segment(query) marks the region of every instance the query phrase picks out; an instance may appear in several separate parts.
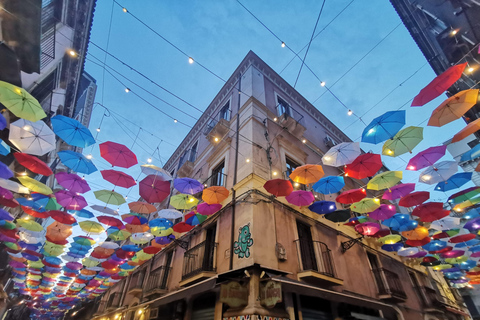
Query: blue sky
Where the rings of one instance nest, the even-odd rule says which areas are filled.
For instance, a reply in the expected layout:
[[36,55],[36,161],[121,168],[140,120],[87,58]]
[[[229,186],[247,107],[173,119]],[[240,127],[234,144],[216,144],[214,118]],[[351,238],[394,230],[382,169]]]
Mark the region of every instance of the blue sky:
[[[316,31],[324,30],[312,42],[306,61],[319,78],[327,83],[344,104],[367,123],[387,111],[398,109],[416,95],[435,75],[389,2],[381,0],[364,1],[358,0],[330,0],[326,3]],[[293,85],[300,67],[300,59],[288,64],[294,55],[234,0],[218,1],[194,1],[120,0],[120,4],[186,53],[224,79],[228,78],[250,49]],[[188,59],[110,0],[97,1],[91,40],[96,45],[107,49],[110,53],[129,64],[188,102],[204,111],[224,83],[195,63],[189,64]],[[104,117],[98,137],[99,142],[111,140],[133,148],[141,165],[151,156],[155,165],[162,166],[183,139],[189,129],[167,117],[131,93],[125,93],[125,87],[94,63],[86,61],[86,71],[97,79],[98,88],[96,100],[132,122],[127,122],[115,114]],[[298,51],[309,42],[322,1],[264,1],[242,0],[243,4],[251,11],[293,50]],[[365,125],[354,116],[348,116],[347,111],[319,82],[307,69],[303,68],[296,89],[351,138],[358,141]],[[121,79],[131,89],[171,116],[192,125],[196,122],[142,91],[137,85],[197,118],[201,113],[156,87],[109,56],[106,62],[133,82]],[[441,128],[426,127],[424,131],[424,141],[414,150],[414,154],[429,147],[443,143],[464,126],[461,119]],[[407,113],[407,125],[425,125],[430,113],[446,96],[442,96],[421,108],[410,108],[408,102],[403,108]],[[381,157],[391,170],[404,170],[410,154],[397,158]],[[93,189],[112,188],[110,183],[103,181],[99,172],[87,177]],[[96,105],[89,128],[96,134],[105,110]],[[84,150],[85,154],[92,153],[99,170],[110,169],[108,163],[99,157],[98,146]],[[106,55],[90,43],[87,59],[104,61]],[[129,192],[121,188],[115,188],[124,195],[129,195],[128,201],[136,200],[139,190],[134,188]],[[361,144],[363,150],[381,153],[381,145]],[[418,178],[418,173],[404,173],[404,182],[410,182]],[[131,176],[143,178],[138,167],[126,170]],[[433,200],[445,200],[445,194],[436,192],[431,195]],[[360,62],[361,58],[389,33],[388,37]],[[330,21],[350,3],[346,10],[325,28]],[[418,184],[418,190],[431,190],[430,186]],[[394,93],[379,103],[394,88]],[[129,209],[124,205],[121,211],[125,213]],[[159,152],[153,152],[160,143]],[[108,37],[111,16],[110,39]]]

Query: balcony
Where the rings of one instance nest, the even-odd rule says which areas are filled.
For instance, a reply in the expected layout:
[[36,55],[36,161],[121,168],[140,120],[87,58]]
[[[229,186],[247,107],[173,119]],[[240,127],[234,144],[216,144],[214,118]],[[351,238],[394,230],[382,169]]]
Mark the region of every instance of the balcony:
[[191,176],[192,172],[193,174],[194,163],[196,159],[196,149],[190,149],[186,151],[185,151],[183,155],[181,156],[179,161],[177,175],[180,177],[186,177]]
[[285,128],[293,135],[299,138],[301,138],[306,129],[304,125],[303,126],[304,119],[303,115],[287,104],[286,105],[282,104],[278,104],[276,107],[277,121],[281,126]]
[[155,294],[159,295],[167,292],[167,286],[168,276],[171,269],[170,267],[162,266],[150,273],[148,279],[145,289],[145,296],[155,295]]
[[421,297],[422,305],[425,311],[432,312],[436,311],[439,312],[443,312],[442,308],[445,304],[445,303],[440,295],[439,295],[435,289],[428,287],[424,286],[416,287],[417,291],[421,294]]
[[222,118],[220,120],[212,119],[205,128],[203,132],[207,139],[212,144],[217,144],[222,143],[224,137],[226,136],[230,129],[230,122]]
[[105,310],[106,301],[99,301],[96,305],[95,303],[93,315],[98,315],[102,314]]
[[106,309],[107,311],[111,311],[116,309],[120,307],[121,292],[115,292],[110,295],[106,304]]
[[337,278],[333,260],[331,255],[331,251],[325,243],[318,241],[314,241],[307,239],[297,239],[295,241],[297,249],[297,254],[300,270],[297,276],[299,280],[303,280],[319,286],[328,286],[343,285],[343,280]]
[[143,290],[143,286],[144,274],[143,272],[137,272],[131,277],[128,288],[127,293],[135,295],[140,293],[141,294]]
[[186,251],[184,255],[182,279],[179,286],[185,286],[211,277],[216,274],[216,253],[217,243],[205,241]]
[[407,297],[400,280],[399,276],[395,273],[391,271],[381,268],[372,270],[378,290],[378,295],[380,299],[392,301],[406,301]]

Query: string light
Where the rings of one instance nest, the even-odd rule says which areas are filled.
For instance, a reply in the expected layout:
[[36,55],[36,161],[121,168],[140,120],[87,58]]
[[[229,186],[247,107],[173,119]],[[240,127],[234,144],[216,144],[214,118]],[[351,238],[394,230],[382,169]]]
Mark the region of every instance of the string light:
[[275,122],[277,122],[278,118],[276,117],[274,117],[273,120]]
[[326,83],[323,81],[319,84],[323,87],[325,87]]
[[92,154],[89,154],[85,157],[88,159],[92,159],[93,158]]
[[23,128],[24,130],[28,131],[32,128],[28,125],[25,125]]
[[349,109],[347,113],[349,117],[350,116],[353,114],[353,111]]
[[123,6],[122,10],[125,14],[126,13],[129,11],[124,7]]
[[129,88],[125,88],[125,92],[128,93],[131,91]]
[[306,139],[303,139],[302,142],[303,143],[305,144],[307,141]]
[[138,312],[138,314],[142,314],[143,310],[142,312],[142,309],[139,309]]
[[153,162],[152,161],[152,158],[148,158],[147,161],[149,163]]
[[249,157],[248,159],[247,157],[246,162],[249,163],[250,161]]
[[299,183],[297,182],[295,182],[294,185],[295,187],[299,187]]
[[193,64],[194,63],[194,59],[191,57],[189,57],[188,60],[190,64]]
[[454,30],[451,31],[451,35],[455,35],[459,32],[458,31],[454,29]]
[[177,123],[179,121],[176,119],[174,119],[174,123]]
[[281,45],[282,49],[283,48],[286,46],[285,42],[282,42]]
[[215,137],[214,140],[216,142],[220,141],[219,140],[218,137]]
[[470,73],[472,73],[474,70],[474,68],[472,67],[470,67],[466,70]]
[[74,50],[69,50],[68,52],[70,56],[75,57],[78,55]]
[[278,174],[275,170],[273,173],[274,177],[275,176]]
[[99,132],[102,130],[99,128],[97,128],[96,131]]

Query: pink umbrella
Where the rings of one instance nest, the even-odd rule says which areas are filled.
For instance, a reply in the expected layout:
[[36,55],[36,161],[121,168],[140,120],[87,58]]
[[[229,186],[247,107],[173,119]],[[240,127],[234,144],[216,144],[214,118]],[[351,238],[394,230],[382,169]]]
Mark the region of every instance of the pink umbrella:
[[410,170],[415,171],[431,166],[441,158],[445,155],[447,145],[440,146],[432,147],[425,150],[418,153],[418,154],[411,158],[407,165],[406,170]]
[[456,258],[461,256],[464,255],[465,251],[461,250],[452,250],[441,254],[441,257],[444,258]]
[[470,256],[471,258],[475,258],[480,257],[480,251],[476,251],[478,252],[471,253]]
[[90,190],[91,190],[87,182],[76,174],[63,172],[62,172],[55,174],[55,177],[57,181],[61,186],[70,191],[78,193],[84,193]]
[[298,206],[307,206],[314,202],[315,199],[313,195],[310,191],[298,190],[297,191],[293,191],[290,195],[286,196],[286,200],[291,204]]
[[406,184],[401,184],[393,186],[393,187],[388,190],[383,194],[382,199],[391,200],[398,199],[412,192],[415,188],[415,183],[404,183]]
[[380,229],[380,225],[376,223],[370,222],[365,222],[355,226],[355,230],[359,233],[366,236],[372,236],[376,234]]
[[381,204],[380,207],[375,210],[369,214],[369,217],[376,220],[385,220],[391,218],[396,213],[396,209],[394,205]]
[[109,141],[99,144],[101,156],[106,160],[113,166],[117,166],[125,168],[129,168],[134,165],[138,163],[137,159],[134,153],[124,145]]
[[80,210],[87,206],[88,205],[85,199],[81,196],[73,192],[64,190],[61,190],[55,193],[55,195],[57,201],[60,205],[68,210]]
[[212,215],[218,211],[222,208],[222,205],[220,204],[211,204],[211,205],[205,202],[204,203],[200,203],[197,207],[197,211],[199,214],[206,215]]
[[150,175],[145,178],[139,183],[139,193],[142,198],[146,201],[150,203],[162,202],[170,193],[170,181],[164,181],[160,180],[154,175]]
[[2,187],[0,187],[0,198],[9,200],[13,199],[13,195],[12,192]]
[[123,172],[115,170],[102,170],[101,173],[103,178],[107,181],[115,185],[115,186],[119,186],[125,188],[129,188],[135,185],[136,185],[135,179],[129,175]]

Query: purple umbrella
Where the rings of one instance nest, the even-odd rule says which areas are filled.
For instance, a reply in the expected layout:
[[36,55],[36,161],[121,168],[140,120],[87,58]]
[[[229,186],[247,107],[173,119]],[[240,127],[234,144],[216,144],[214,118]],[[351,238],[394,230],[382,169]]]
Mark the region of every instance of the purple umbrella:
[[171,243],[174,239],[175,241],[175,236],[173,235],[168,235],[170,236],[157,237],[156,236],[155,241],[157,244],[164,245]]
[[57,181],[61,186],[70,191],[78,193],[84,193],[90,190],[91,190],[87,182],[82,178],[76,174],[63,172],[62,172],[55,174],[55,177]]
[[13,195],[12,192],[2,187],[0,187],[0,198],[6,199],[9,200],[13,199]]
[[9,237],[3,234],[0,234],[0,241],[3,242],[16,242],[16,239]]
[[61,190],[55,193],[55,194],[58,204],[59,204],[68,210],[80,210],[87,206],[88,205],[85,199],[81,196],[73,192],[64,190]]
[[14,260],[10,260],[8,264],[14,268],[19,268],[21,269],[26,268],[26,265],[20,262]]
[[0,162],[0,178],[7,179],[11,178],[13,177],[13,173],[9,168],[7,165],[2,162]]
[[396,209],[394,205],[381,204],[379,208],[369,214],[369,217],[376,220],[385,220],[391,218],[396,213]]
[[190,194],[192,195],[202,191],[204,189],[204,185],[198,181],[194,179],[188,178],[178,178],[174,180],[174,188],[180,192],[181,193]]
[[294,191],[289,195],[285,197],[287,201],[291,204],[298,206],[307,206],[314,202],[315,199],[312,193],[313,192],[301,190],[296,190],[298,191]]
[[465,222],[464,228],[470,231],[471,232],[476,231],[480,229],[480,217],[470,220],[466,223]]
[[14,217],[12,216],[6,211],[2,209],[0,209],[0,220],[14,221]]
[[440,146],[432,147],[425,150],[418,153],[418,154],[411,158],[407,165],[406,170],[410,170],[415,171],[431,166],[441,158],[445,155],[447,145]]
[[48,266],[45,266],[45,270],[49,273],[56,274],[54,273],[59,273],[63,270],[61,268],[57,268]]
[[74,270],[78,270],[82,268],[84,266],[80,263],[76,262],[69,262],[66,264],[66,268],[67,267],[70,269]]
[[383,194],[382,199],[391,200],[398,199],[414,191],[415,187],[415,183],[404,183],[406,184],[402,184],[396,185],[389,189]]
[[197,207],[197,211],[199,214],[206,215],[211,215],[215,213],[221,209],[223,205],[219,204],[209,204],[205,202],[204,203],[200,203]]
[[422,258],[427,255],[427,252],[425,251],[420,251],[408,257],[411,258]]

